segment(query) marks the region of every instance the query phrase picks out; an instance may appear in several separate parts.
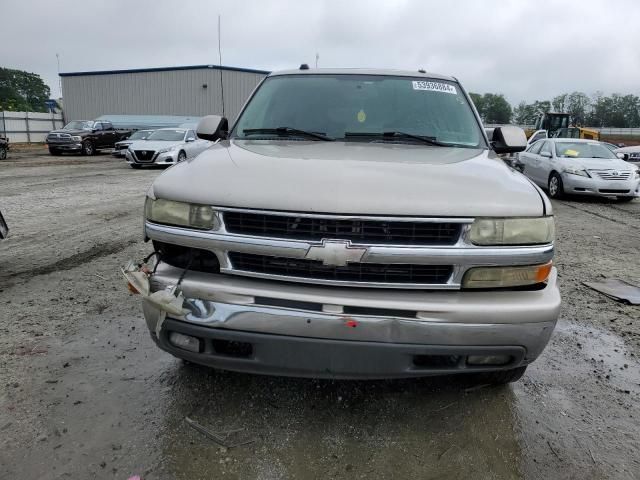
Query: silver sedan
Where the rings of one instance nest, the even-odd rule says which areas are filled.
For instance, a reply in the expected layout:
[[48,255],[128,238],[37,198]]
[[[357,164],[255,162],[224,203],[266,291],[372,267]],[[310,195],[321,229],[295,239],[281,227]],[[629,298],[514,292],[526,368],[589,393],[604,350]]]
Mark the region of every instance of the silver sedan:
[[630,201],[640,195],[640,171],[637,166],[624,161],[600,142],[580,139],[543,139],[536,142],[519,154],[519,161],[525,175],[540,186],[547,189],[550,197],[559,198],[566,194],[590,195],[616,198],[620,201]]
[[126,160],[132,168],[139,168],[144,165],[171,165],[196,156],[211,146],[212,142],[198,138],[193,129],[177,128],[163,128],[155,131],[144,140],[136,140],[126,149]]

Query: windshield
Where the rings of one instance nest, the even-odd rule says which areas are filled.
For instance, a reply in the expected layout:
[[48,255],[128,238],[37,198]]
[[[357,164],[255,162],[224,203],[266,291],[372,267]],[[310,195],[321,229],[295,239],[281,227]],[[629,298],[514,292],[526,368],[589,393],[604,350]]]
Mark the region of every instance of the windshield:
[[[333,139],[363,142],[375,141],[375,136],[380,136],[384,133],[394,132],[426,137],[439,143],[454,144],[462,146],[477,147],[483,143],[482,133],[471,108],[458,84],[444,80],[394,76],[360,75],[307,75],[276,76],[266,79],[253,97],[237,122],[231,135],[235,138],[244,138],[277,140],[278,136],[263,130],[287,128],[322,134]],[[387,135],[384,141],[415,143],[417,139],[413,139],[400,135]]]
[[146,140],[167,141],[181,141],[184,139],[185,131],[183,130],[157,130],[150,135]]
[[146,139],[150,136],[153,131],[144,130],[140,130],[135,132],[130,135],[129,139],[132,140],[142,139]]
[[67,130],[90,130],[93,128],[94,122],[92,121],[73,121],[65,125],[64,129]]
[[556,156],[563,158],[580,158],[617,159],[617,156],[610,150],[600,143],[566,142],[556,142]]

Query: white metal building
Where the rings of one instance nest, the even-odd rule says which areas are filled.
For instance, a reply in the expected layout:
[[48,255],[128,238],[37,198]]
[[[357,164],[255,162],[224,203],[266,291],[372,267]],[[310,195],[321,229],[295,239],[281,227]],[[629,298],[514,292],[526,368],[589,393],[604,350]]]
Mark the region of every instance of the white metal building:
[[236,117],[245,101],[256,86],[269,72],[266,71],[213,65],[105,71],[61,73],[65,120],[94,119],[102,115],[128,114],[133,115],[161,115],[202,116],[210,114],[222,114],[222,102],[221,81],[224,86],[225,115],[232,121]]

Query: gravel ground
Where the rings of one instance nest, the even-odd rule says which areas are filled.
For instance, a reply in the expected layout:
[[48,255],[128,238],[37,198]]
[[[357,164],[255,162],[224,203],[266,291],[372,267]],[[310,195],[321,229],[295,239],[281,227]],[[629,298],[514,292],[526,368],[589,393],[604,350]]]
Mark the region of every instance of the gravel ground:
[[[0,206],[13,232],[0,247],[0,479],[71,478],[126,479],[135,473],[146,479],[279,478],[322,478],[629,479],[640,478],[640,373],[640,308],[615,302],[583,286],[581,282],[615,276],[640,285],[640,199],[626,205],[603,200],[572,199],[554,202],[558,229],[557,257],[563,300],[561,320],[548,348],[518,383],[507,387],[467,388],[454,378],[364,382],[335,382],[242,375],[186,365],[155,348],[143,323],[138,299],[128,294],[117,269],[130,258],[139,259],[150,250],[141,240],[141,209],[144,193],[160,170],[132,170],[111,156],[53,158],[38,152],[14,152],[0,164]],[[185,415],[217,433],[242,428],[228,438],[253,443],[230,449],[220,447],[185,423]]]

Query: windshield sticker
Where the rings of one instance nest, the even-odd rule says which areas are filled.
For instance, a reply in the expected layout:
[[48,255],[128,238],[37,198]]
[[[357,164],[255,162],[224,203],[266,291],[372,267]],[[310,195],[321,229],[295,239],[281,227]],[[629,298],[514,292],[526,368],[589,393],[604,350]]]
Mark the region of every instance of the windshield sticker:
[[436,82],[426,81],[412,81],[414,91],[415,90],[434,91],[452,94],[457,95],[457,91],[455,87],[449,84]]
[[357,114],[357,118],[358,122],[363,123],[366,121],[366,113],[361,109]]
[[579,152],[575,150],[571,149],[567,149],[564,153],[565,156],[577,157],[579,154]]

